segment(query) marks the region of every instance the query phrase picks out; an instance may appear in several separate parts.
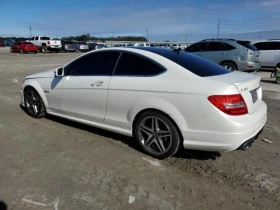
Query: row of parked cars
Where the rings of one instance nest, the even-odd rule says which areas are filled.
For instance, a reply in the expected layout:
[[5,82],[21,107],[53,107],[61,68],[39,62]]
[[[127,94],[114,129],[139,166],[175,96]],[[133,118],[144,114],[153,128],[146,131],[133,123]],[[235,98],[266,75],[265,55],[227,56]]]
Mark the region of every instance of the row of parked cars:
[[33,37],[29,40],[23,41],[18,41],[14,43],[11,47],[11,52],[18,52],[22,53],[33,52],[37,53],[38,52],[46,53],[47,52],[77,52],[75,51],[85,52],[101,48],[107,47],[104,43],[84,42],[79,41],[59,40],[51,40],[50,37],[44,36],[36,36],[38,37]]
[[260,69],[275,69],[276,64],[280,62],[280,39],[273,39],[254,42],[230,39],[206,39],[188,46],[185,50],[186,52],[191,53],[204,58],[213,62],[221,65],[228,69],[233,71],[237,70],[242,71],[256,71]]
[[[115,45],[114,47],[151,47],[166,48],[174,50],[180,50],[197,55],[198,56],[204,58],[220,65],[232,71],[257,71],[262,68],[274,68],[279,61],[280,63],[280,40],[275,39],[255,42],[231,39],[206,39],[187,46],[186,44],[174,43],[133,43],[123,43]],[[75,51],[85,52],[107,47],[105,43],[83,42],[79,41],[59,40],[52,40],[47,36],[36,36],[38,37],[33,37],[29,40],[16,42],[11,47],[11,52],[19,52],[21,53],[32,52],[36,53],[40,51],[44,53],[49,51],[60,52],[77,52]]]

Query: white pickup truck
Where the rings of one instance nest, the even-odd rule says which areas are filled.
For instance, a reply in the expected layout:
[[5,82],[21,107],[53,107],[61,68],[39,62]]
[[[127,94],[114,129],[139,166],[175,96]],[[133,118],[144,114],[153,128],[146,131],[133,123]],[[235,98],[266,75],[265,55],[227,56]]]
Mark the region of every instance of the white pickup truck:
[[51,40],[50,37],[46,36],[35,36],[37,37],[32,37],[29,41],[38,47],[41,52],[46,53],[48,51],[53,51],[58,52],[60,51],[62,47],[61,42],[60,40]]

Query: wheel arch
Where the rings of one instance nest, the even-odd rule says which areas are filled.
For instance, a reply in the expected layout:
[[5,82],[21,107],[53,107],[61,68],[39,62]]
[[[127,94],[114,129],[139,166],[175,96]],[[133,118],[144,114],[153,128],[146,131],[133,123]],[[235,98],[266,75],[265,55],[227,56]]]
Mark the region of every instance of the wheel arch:
[[[24,83],[23,92],[23,96],[24,98],[24,93],[27,87],[28,88],[32,88],[38,93],[42,100],[44,104],[44,105],[46,109],[49,105],[46,97],[44,93],[44,91],[41,87],[39,83],[36,81],[31,81],[32,79],[29,79]],[[30,81],[28,81],[28,80],[30,80]]]
[[135,128],[137,121],[142,114],[146,112],[153,111],[151,112],[156,112],[161,114],[168,118],[174,125],[176,128],[181,140],[181,144],[183,141],[183,136],[179,127],[175,120],[169,115],[163,111],[155,108],[148,108],[144,109],[140,111],[135,115],[133,120],[132,123],[132,136],[135,137]]
[[220,63],[221,66],[223,63],[230,63],[234,65],[235,65],[235,66],[238,71],[238,66],[236,62],[232,60],[225,60],[221,62]]

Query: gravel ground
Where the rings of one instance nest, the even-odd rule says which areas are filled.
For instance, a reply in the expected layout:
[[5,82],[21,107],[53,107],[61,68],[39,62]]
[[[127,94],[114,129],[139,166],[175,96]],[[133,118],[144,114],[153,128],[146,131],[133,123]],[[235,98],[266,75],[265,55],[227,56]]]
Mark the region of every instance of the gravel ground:
[[[22,82],[25,76],[48,69],[58,67],[78,56],[81,53],[17,54],[10,54],[8,48],[0,48],[0,182],[0,201],[5,202],[9,209],[33,210],[84,209],[178,209],[280,209],[280,139],[280,85],[275,84],[275,79],[270,79],[270,72],[259,72],[262,76],[263,98],[268,106],[268,119],[265,129],[253,146],[247,151],[237,151],[225,153],[213,153],[183,150],[174,157],[163,160],[156,160],[143,154],[134,143],[133,139],[69,121],[54,117],[49,117],[37,120],[29,117],[20,107],[21,98],[20,94]],[[270,139],[272,143],[262,142],[263,138]]]

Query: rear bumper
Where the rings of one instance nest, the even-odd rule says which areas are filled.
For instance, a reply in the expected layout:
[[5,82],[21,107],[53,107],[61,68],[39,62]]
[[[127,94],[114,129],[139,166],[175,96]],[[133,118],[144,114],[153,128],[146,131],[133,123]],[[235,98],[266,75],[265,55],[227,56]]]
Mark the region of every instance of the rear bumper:
[[258,71],[261,67],[260,63],[258,62],[239,62],[238,65],[238,70],[243,71]]
[[187,116],[171,116],[175,120],[181,131],[183,138],[184,138],[183,145],[185,149],[190,149],[208,151],[230,151],[238,149],[242,144],[251,139],[256,137],[260,132],[264,126],[267,120],[267,106],[263,101],[259,108],[255,113],[242,116],[230,116],[220,112],[217,112],[205,117]]

